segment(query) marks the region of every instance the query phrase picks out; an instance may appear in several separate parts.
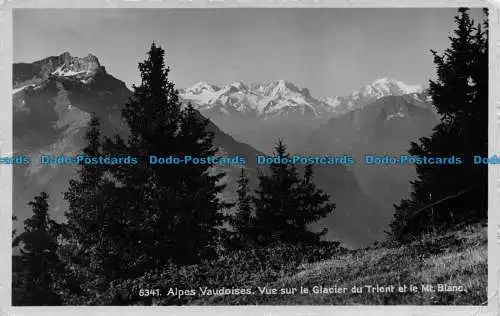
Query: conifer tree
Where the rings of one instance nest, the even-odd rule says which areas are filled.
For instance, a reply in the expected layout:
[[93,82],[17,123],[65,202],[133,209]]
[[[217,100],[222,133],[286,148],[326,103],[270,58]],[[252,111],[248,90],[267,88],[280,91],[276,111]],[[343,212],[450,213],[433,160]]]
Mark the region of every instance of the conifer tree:
[[[256,225],[259,230],[258,240],[260,244],[268,244],[277,241],[289,241],[285,239],[289,234],[290,229],[288,221],[289,215],[295,213],[296,204],[295,200],[294,189],[298,182],[298,173],[296,167],[290,164],[271,164],[269,167],[270,175],[264,174],[259,175],[259,188],[257,191],[257,196],[254,201],[256,208]],[[275,157],[279,157],[282,159],[289,159],[290,155],[287,152],[285,145],[280,139],[275,148]]]
[[129,268],[133,275],[142,273],[146,270],[156,268],[172,260],[177,263],[183,264],[196,262],[213,254],[219,232],[222,228],[222,210],[228,206],[219,199],[218,195],[225,187],[217,183],[224,174],[212,174],[212,164],[197,164],[163,165],[150,163],[150,156],[182,158],[187,155],[194,157],[203,157],[213,155],[216,150],[213,145],[213,135],[206,130],[207,120],[190,106],[184,107],[179,100],[178,92],[168,77],[170,69],[164,64],[165,50],[153,43],[148,53],[148,58],[138,66],[141,74],[141,85],[133,87],[134,93],[121,114],[131,131],[126,142],[117,137],[113,140],[107,139],[105,144],[106,152],[114,153],[119,152],[138,157],[140,163],[136,165],[112,168],[113,177],[121,184],[119,190],[122,197],[120,203],[129,240],[125,246],[128,256],[135,259]]
[[[177,240],[183,240],[180,244],[183,250],[190,249],[185,254],[186,258],[192,257],[195,262],[198,258],[213,257],[217,239],[222,233],[222,225],[225,218],[221,210],[229,208],[231,204],[222,201],[216,196],[225,188],[225,184],[219,183],[226,174],[222,173],[213,174],[208,166],[192,164],[177,170],[181,176],[181,186],[175,186],[177,191],[176,197],[181,204],[182,213],[186,216],[177,228],[180,235],[176,235]],[[214,134],[207,130],[208,120],[200,115],[189,103],[181,113],[176,141],[180,144],[178,154],[187,155],[194,157],[212,157],[216,155],[217,149],[213,143]]]
[[297,199],[299,202],[296,215],[294,217],[294,230],[300,234],[299,239],[307,243],[314,243],[319,242],[320,238],[328,232],[326,228],[319,233],[313,233],[307,229],[307,225],[311,224],[332,213],[335,208],[335,204],[330,203],[328,194],[325,193],[316,187],[313,181],[314,172],[313,167],[310,163],[306,167],[303,178],[297,189]]
[[20,246],[20,256],[14,263],[13,269],[16,273],[16,278],[13,284],[13,305],[22,306],[60,305],[62,301],[55,287],[57,275],[62,272],[63,266],[57,254],[57,237],[60,231],[57,223],[51,219],[49,213],[48,196],[44,191],[39,196],[35,196],[34,200],[28,203],[32,208],[34,215],[24,221],[24,231],[17,236],[14,240],[14,246]]
[[[437,226],[441,227],[461,221],[486,218],[487,188],[487,165],[475,165],[473,159],[474,155],[486,157],[488,146],[488,26],[487,21],[476,25],[470,16],[467,8],[460,8],[455,20],[457,27],[454,32],[454,36],[450,37],[450,47],[441,55],[432,50],[437,70],[437,80],[430,80],[430,93],[433,103],[441,117],[441,121],[434,129],[432,136],[421,138],[418,143],[412,143],[409,153],[413,155],[430,156],[460,156],[464,163],[460,165],[417,165],[417,180],[412,182],[413,190],[410,197],[401,201],[396,207],[396,213],[391,224],[394,236],[401,235],[402,231],[413,234],[417,233],[429,226]],[[426,206],[442,200],[446,202],[436,204],[431,208]],[[457,195],[452,199],[446,198]]]
[[237,207],[237,212],[230,222],[236,234],[236,242],[239,247],[252,244],[255,242],[255,232],[252,202],[251,189],[249,185],[249,181],[244,168],[242,168],[238,182],[238,187],[237,192],[238,196]]
[[[277,241],[293,243],[307,243],[319,241],[319,237],[327,231],[316,233],[309,231],[307,225],[317,221],[332,212],[335,206],[329,202],[329,197],[316,187],[312,181],[313,175],[312,165],[306,168],[303,180],[301,180],[296,167],[292,163],[270,164],[270,174],[260,174],[259,179],[259,188],[254,202],[256,210],[256,226],[258,230],[258,240],[260,244],[269,244]],[[275,156],[281,157],[282,161],[290,158],[284,143],[280,140],[275,148]]]
[[[110,179],[105,177],[107,166],[100,164],[82,164],[77,174],[77,178],[70,180],[68,189],[64,195],[69,204],[69,208],[65,215],[68,221],[64,226],[65,245],[61,247],[61,252],[70,270],[77,271],[78,275],[73,277],[81,280],[80,287],[85,291],[101,287],[120,276],[124,264],[123,255],[119,246],[124,237],[124,233],[121,212],[116,206],[117,194],[114,183]],[[89,126],[84,138],[87,144],[83,151],[84,156],[97,157],[103,155],[102,144],[102,138],[98,116],[93,115],[90,121]]]

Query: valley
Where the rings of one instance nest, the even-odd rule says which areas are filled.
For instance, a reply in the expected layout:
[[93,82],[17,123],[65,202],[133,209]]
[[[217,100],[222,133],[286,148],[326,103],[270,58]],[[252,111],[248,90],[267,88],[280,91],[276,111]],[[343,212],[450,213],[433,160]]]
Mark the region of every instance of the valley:
[[[256,189],[258,174],[267,168],[256,163],[256,156],[270,155],[277,140],[282,139],[292,153],[300,155],[336,156],[349,155],[356,159],[364,153],[405,154],[410,141],[429,134],[437,121],[437,117],[422,86],[410,86],[393,79],[381,78],[344,97],[314,98],[308,89],[299,87],[285,80],[273,81],[267,84],[246,84],[238,82],[221,87],[203,82],[179,91],[179,95],[185,104],[190,103],[204,116],[210,120],[208,128],[214,133],[219,155],[244,156],[248,164],[243,166],[247,171],[252,187]],[[30,166],[14,166],[15,214],[22,220],[30,213],[26,202],[42,190],[49,192],[57,220],[63,221],[67,205],[62,193],[67,189],[67,181],[78,169],[74,166],[41,165],[38,159],[44,155],[76,154],[84,147],[83,136],[92,113],[99,115],[104,135],[111,137],[116,133],[126,138],[127,132],[119,113],[132,93],[123,82],[109,74],[93,54],[82,58],[71,56],[68,52],[29,64],[14,64],[13,88],[14,108],[14,152],[31,156],[33,161]],[[312,228],[319,231],[326,226],[329,230],[327,240],[342,240],[347,248],[367,245],[383,237],[393,211],[392,205],[408,193],[410,180],[415,176],[414,168],[410,166],[395,168],[384,166],[373,167],[360,163],[349,165],[315,165],[314,182],[327,193],[336,205],[335,213],[319,221]],[[233,165],[217,165],[213,172],[224,171],[226,175],[223,180],[227,185],[222,197],[231,203],[236,200],[236,184],[240,167]]]

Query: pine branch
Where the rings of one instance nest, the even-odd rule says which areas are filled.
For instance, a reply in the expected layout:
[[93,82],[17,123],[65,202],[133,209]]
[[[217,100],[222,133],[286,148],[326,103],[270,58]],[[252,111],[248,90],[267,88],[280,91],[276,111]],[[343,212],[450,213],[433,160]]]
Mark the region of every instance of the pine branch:
[[414,218],[421,213],[432,208],[432,207],[452,199],[460,196],[467,193],[473,192],[477,188],[473,188],[473,189],[464,190],[452,195],[447,196],[432,203],[427,205],[424,207],[419,209],[410,216],[407,218],[406,223],[401,230],[403,232],[409,225]]

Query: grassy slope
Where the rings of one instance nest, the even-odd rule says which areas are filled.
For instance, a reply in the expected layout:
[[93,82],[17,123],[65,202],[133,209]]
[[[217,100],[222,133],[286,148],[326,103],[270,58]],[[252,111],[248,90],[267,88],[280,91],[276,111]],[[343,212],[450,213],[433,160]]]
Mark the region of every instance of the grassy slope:
[[[432,238],[428,236],[421,241],[399,247],[387,245],[352,251],[338,257],[304,266],[302,271],[267,285],[268,288],[293,288],[308,287],[310,291],[314,286],[337,287],[348,287],[347,294],[306,294],[284,295],[260,295],[258,289],[254,289],[254,295],[227,296],[215,296],[192,303],[215,305],[260,304],[269,305],[324,304],[340,305],[351,304],[389,304],[428,305],[432,304],[443,305],[479,305],[487,300],[487,231],[486,224],[479,224],[472,226],[466,226],[459,230]],[[395,293],[372,293],[352,294],[349,289],[355,286],[376,285],[384,286],[396,285]],[[467,292],[421,292],[421,284],[443,284],[464,286]],[[397,293],[397,286],[404,285],[418,285],[418,293]]]

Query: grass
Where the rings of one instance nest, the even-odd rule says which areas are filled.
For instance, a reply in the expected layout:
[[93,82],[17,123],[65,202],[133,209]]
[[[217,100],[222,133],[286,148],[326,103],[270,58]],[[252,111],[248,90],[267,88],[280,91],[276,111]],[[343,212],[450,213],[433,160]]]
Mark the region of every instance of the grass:
[[[249,283],[253,290],[253,295],[219,295],[198,297],[189,304],[210,305],[314,305],[349,305],[353,304],[380,305],[479,305],[487,301],[487,229],[485,223],[469,226],[438,236],[425,236],[421,240],[402,246],[383,244],[364,249],[350,251],[335,256],[327,260],[302,265],[290,275],[286,275],[266,284]],[[311,293],[315,286],[348,288],[345,294],[317,294]],[[378,286],[385,287],[394,285],[394,292],[369,292],[367,286]],[[310,293],[280,294],[280,289],[296,288],[298,292],[301,287],[308,288]],[[278,294],[262,295],[256,286],[278,289]],[[442,291],[437,284],[456,286],[455,291]],[[362,293],[351,293],[352,287],[361,287]],[[434,290],[423,291],[423,285],[432,285]],[[407,292],[399,292],[399,287],[407,286]],[[415,286],[416,291],[410,292],[409,286]]]

